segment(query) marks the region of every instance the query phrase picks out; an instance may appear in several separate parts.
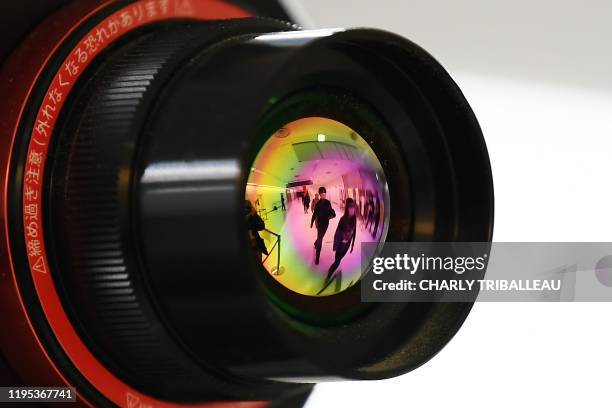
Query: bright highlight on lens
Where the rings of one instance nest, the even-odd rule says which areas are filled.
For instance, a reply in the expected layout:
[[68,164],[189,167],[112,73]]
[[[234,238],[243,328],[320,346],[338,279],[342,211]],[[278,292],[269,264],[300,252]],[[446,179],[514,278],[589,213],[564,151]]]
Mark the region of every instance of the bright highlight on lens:
[[384,242],[389,214],[388,189],[382,167],[374,152],[364,139],[346,125],[327,118],[309,117],[286,124],[268,139],[257,155],[246,187],[245,218],[251,245],[267,271],[281,284],[297,293],[313,296],[328,296],[345,290],[359,281],[362,275],[361,242]]

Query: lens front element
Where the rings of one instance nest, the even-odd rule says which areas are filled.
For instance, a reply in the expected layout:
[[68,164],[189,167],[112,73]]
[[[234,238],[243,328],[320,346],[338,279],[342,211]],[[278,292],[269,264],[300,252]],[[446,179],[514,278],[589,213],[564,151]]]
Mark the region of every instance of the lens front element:
[[337,121],[321,117],[306,117],[287,124],[270,136],[258,153],[252,166],[246,189],[245,204],[245,221],[252,247],[265,268],[276,280],[289,289],[300,294],[312,296],[328,296],[343,291],[358,282],[362,277],[361,242],[384,242],[389,216],[388,188],[380,161],[368,143],[352,129]]

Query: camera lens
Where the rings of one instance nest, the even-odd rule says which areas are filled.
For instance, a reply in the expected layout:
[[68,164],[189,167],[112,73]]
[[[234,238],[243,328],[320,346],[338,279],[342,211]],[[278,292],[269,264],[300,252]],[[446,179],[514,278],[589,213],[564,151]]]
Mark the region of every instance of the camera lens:
[[[40,306],[47,346],[54,359],[64,361],[69,380],[89,384],[116,403],[125,389],[147,398],[178,402],[264,400],[301,390],[326,379],[378,379],[398,375],[418,367],[438,352],[458,329],[472,306],[468,303],[375,304],[361,302],[362,243],[397,241],[490,241],[492,228],[492,182],[487,152],[478,123],[461,92],[439,64],[415,44],[390,33],[371,29],[295,31],[295,27],[274,20],[252,18],[217,21],[174,20],[158,22],[116,37],[80,70],[70,65],[87,37],[58,56],[21,122],[8,184],[12,257],[23,293]],[[70,78],[70,91],[60,91]]]
[[325,296],[340,292],[358,283],[362,274],[361,242],[384,242],[390,213],[387,183],[381,163],[369,144],[357,133],[345,124],[323,117],[306,117],[286,124],[271,135],[261,148],[252,165],[246,189],[246,219],[248,232],[252,247],[268,272],[287,288],[304,295]]

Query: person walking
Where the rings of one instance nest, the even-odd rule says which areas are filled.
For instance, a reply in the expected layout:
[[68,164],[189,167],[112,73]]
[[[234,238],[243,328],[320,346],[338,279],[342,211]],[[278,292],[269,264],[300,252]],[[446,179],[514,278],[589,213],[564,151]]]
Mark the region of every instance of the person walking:
[[368,192],[366,216],[366,220],[365,229],[369,231],[371,231],[372,225],[373,227],[374,215],[374,203],[373,194],[370,192]]
[[280,193],[281,203],[281,207],[284,212],[286,210],[285,199],[282,193]]
[[312,214],[310,226],[312,228],[316,220],[317,238],[314,243],[315,251],[315,265],[319,264],[322,242],[328,228],[330,219],[332,219],[337,215],[333,209],[330,201],[326,199],[326,191],[325,187],[321,186],[318,191],[319,193],[319,200],[315,206]]
[[307,214],[309,210],[311,200],[308,191],[305,191],[303,197],[302,196],[302,201],[304,209],[304,214]]
[[342,260],[350,249],[351,254],[353,252],[356,236],[357,210],[355,202],[353,198],[347,198],[345,204],[345,209],[344,214],[339,221],[334,236],[334,240],[333,249],[335,253],[335,259],[328,271],[323,287],[319,293],[325,290],[331,281],[335,271],[337,270]]
[[320,200],[319,195],[318,193],[315,193],[315,196],[313,200],[312,199],[311,207],[311,211],[314,212],[314,209],[319,200]]
[[372,238],[376,238],[378,231],[381,215],[381,204],[379,199],[378,194],[375,194],[374,200],[374,204],[373,221],[374,227],[372,233]]

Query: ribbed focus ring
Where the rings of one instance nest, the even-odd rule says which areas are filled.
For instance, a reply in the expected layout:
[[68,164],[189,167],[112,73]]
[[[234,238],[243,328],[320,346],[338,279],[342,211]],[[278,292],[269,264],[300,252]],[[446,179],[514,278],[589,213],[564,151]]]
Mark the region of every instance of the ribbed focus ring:
[[149,34],[120,51],[118,56],[108,61],[88,83],[67,124],[71,137],[63,138],[58,150],[57,167],[54,172],[54,200],[57,213],[56,223],[63,234],[60,268],[63,274],[70,270],[69,290],[78,296],[77,317],[90,328],[91,343],[98,344],[108,364],[116,365],[115,360],[125,361],[128,369],[115,367],[129,378],[144,378],[148,386],[169,378],[178,383],[186,381],[198,374],[198,368],[184,359],[166,352],[172,341],[157,321],[135,254],[129,217],[132,163],[135,155],[140,116],[145,115],[148,102],[167,63],[172,60],[184,39],[184,34]]

